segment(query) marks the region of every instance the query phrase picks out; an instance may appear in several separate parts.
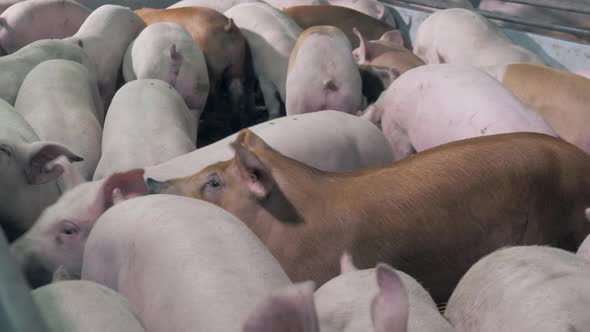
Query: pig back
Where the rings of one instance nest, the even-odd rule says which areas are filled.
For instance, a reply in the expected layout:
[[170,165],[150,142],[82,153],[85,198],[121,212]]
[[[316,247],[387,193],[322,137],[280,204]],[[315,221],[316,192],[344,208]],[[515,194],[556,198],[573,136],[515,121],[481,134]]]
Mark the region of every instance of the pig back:
[[337,6],[323,5],[315,6],[294,6],[282,10],[289,16],[304,30],[314,26],[324,25],[337,27],[345,34],[353,48],[359,47],[359,40],[353,32],[355,26],[367,39],[372,40],[379,39],[385,32],[395,29],[390,26],[374,18],[349,8]]

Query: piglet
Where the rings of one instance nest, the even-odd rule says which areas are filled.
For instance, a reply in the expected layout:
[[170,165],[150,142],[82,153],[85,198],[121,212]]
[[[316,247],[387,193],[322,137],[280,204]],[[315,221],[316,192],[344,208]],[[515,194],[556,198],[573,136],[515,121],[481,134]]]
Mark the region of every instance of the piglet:
[[110,174],[131,169],[155,165],[192,151],[196,149],[197,124],[199,114],[188,109],[182,98],[174,88],[161,80],[153,79],[141,79],[129,82],[118,90],[108,110],[103,131],[102,144],[102,154],[94,175],[93,180],[102,179]]
[[88,281],[61,281],[35,289],[31,293],[33,299],[40,311],[42,316],[47,324],[50,332],[144,332],[144,329],[125,298],[113,290],[101,285]]
[[75,1],[71,0],[27,0],[15,4],[10,7],[0,15],[0,52],[7,54],[12,53],[29,44],[34,41],[45,39],[59,39],[72,36],[76,33],[85,20],[90,15],[91,10]]
[[[427,291],[412,277],[400,271],[396,271],[388,265],[383,263],[372,269],[357,270],[353,263],[351,255],[345,254],[341,257],[341,275],[330,280],[315,292],[315,300],[322,332],[334,332],[379,331],[390,332],[394,331],[423,332],[444,332],[453,331],[452,327],[440,314],[435,303]],[[394,325],[398,327],[387,329],[385,327]]]
[[172,85],[181,95],[190,109],[199,114],[203,111],[209,91],[209,79],[204,55],[199,45],[195,43],[188,31],[179,24],[170,22],[162,22],[147,26],[129,46],[125,54],[123,65],[123,75],[127,82],[137,79],[160,79]]
[[234,332],[240,329],[252,309],[259,304],[274,291],[289,286],[291,282],[275,259],[255,235],[239,220],[226,211],[209,203],[184,197],[177,197],[166,195],[152,195],[130,200],[113,207],[100,217],[88,239],[84,255],[82,278],[100,283],[117,291],[127,298],[131,306],[148,331],[205,331]]
[[362,99],[362,80],[357,66],[353,59],[351,46],[343,32],[336,27],[328,26],[315,26],[306,30],[300,35],[290,56],[286,84],[286,111],[287,115],[307,113],[328,109],[349,113],[355,112],[361,107]]
[[46,208],[31,228],[11,245],[11,253],[32,287],[38,287],[50,282],[58,269],[63,273],[74,279],[79,278],[82,265],[82,257],[86,240],[96,221],[107,209],[125,200],[147,194],[147,189],[143,179],[144,169],[136,169],[113,174],[102,180],[87,183],[80,174],[66,158],[59,158],[52,162],[51,166],[63,172],[66,191],[56,203]]
[[28,74],[21,87],[14,107],[29,123],[41,139],[59,142],[69,147],[85,160],[76,164],[86,179],[91,180],[101,155],[101,147],[102,125],[104,121],[104,109],[98,90],[96,79],[83,65],[69,60],[50,60],[42,63],[36,67]]
[[66,40],[79,43],[84,50],[88,55],[96,67],[99,91],[103,99],[104,108],[108,108],[116,90],[116,86],[125,52],[128,46],[137,36],[146,25],[141,18],[128,8],[115,5],[103,5],[92,12],[73,36],[65,39]]
[[590,315],[588,315],[588,305],[590,301],[590,262],[561,249],[539,246],[519,246],[498,250],[486,256],[472,266],[462,278],[453,293],[446,307],[445,315],[458,332],[532,331],[543,332],[568,331],[590,331]]

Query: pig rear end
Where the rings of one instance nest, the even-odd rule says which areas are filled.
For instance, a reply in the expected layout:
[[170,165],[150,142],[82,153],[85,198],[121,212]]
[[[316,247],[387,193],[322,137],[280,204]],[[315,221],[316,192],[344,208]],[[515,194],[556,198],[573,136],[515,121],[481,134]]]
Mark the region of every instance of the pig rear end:
[[286,102],[286,109],[287,115],[306,113],[329,109],[353,114],[360,109],[362,101],[362,80],[357,66],[354,61],[350,44],[344,34],[338,28],[326,26],[320,26],[307,29],[299,38],[290,57],[286,88],[287,93]]

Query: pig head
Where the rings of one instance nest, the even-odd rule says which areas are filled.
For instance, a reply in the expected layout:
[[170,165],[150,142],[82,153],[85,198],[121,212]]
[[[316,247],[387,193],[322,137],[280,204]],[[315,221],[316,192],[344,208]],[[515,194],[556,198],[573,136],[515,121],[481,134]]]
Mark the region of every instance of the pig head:
[[11,253],[32,287],[38,287],[51,282],[54,274],[59,268],[74,278],[78,278],[81,272],[83,252],[86,240],[97,219],[110,207],[123,201],[146,194],[146,190],[143,178],[143,168],[120,173],[115,173],[105,179],[92,182],[84,182],[83,178],[71,165],[67,160],[59,159],[54,162],[54,167],[65,171],[65,183],[68,189],[55,204],[45,209],[33,226],[27,232],[11,245]]

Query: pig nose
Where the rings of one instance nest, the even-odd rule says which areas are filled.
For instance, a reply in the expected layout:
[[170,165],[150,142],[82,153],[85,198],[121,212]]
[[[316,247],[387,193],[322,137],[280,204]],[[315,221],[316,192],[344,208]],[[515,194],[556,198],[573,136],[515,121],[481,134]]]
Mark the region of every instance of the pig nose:
[[18,240],[10,246],[10,253],[19,268],[27,280],[31,288],[36,288],[48,284],[51,280],[51,272],[44,267],[31,250],[27,249],[27,242],[22,240]]
[[157,194],[168,187],[168,183],[165,181],[166,182],[162,182],[152,179],[154,178],[148,178],[146,179],[146,183],[148,190],[148,194]]

